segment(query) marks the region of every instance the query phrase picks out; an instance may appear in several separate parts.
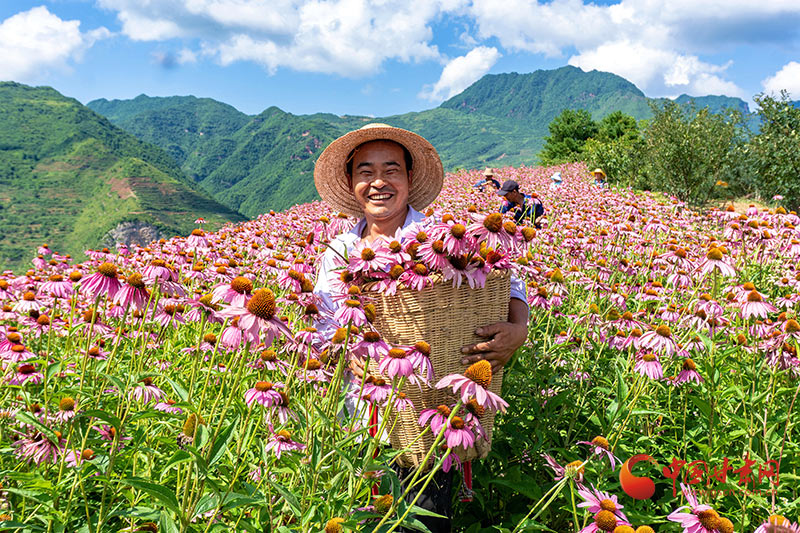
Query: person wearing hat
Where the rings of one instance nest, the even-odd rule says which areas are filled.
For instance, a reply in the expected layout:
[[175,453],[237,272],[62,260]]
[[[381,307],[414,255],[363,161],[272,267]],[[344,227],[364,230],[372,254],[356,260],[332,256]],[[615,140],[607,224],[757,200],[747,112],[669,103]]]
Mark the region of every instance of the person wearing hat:
[[561,187],[562,181],[561,171],[558,171],[553,174],[552,174],[550,178],[551,178],[552,182],[549,188],[551,190],[557,190]]
[[[321,313],[332,316],[338,305],[331,296],[338,277],[335,256],[348,254],[362,239],[368,243],[381,238],[392,238],[399,229],[424,220],[423,210],[438,196],[443,184],[444,172],[438,153],[426,139],[412,132],[382,124],[369,124],[335,140],[325,149],[316,162],[314,176],[316,188],[323,200],[340,211],[360,219],[353,229],[336,237],[323,255],[314,290]],[[477,328],[477,334],[487,340],[462,348],[464,366],[486,358],[491,364],[494,371],[504,366],[527,338],[528,309],[524,282],[514,277],[510,291],[508,321],[483,325]],[[433,532],[450,530],[452,470],[446,474],[439,472],[417,502],[419,506],[449,518],[417,517]],[[363,368],[351,363],[351,371],[357,376],[363,373]],[[316,329],[323,331],[324,325]]]
[[500,209],[500,213],[511,213],[516,223],[522,225],[530,225],[538,228],[537,218],[543,215],[544,211],[543,205],[539,198],[520,192],[519,184],[514,180],[507,180],[497,192],[498,195],[504,197],[505,201]]
[[499,189],[501,185],[499,181],[493,177],[495,172],[490,168],[488,167],[483,171],[484,179],[480,180],[473,185],[473,188],[477,188],[480,192],[484,192],[486,185],[491,185],[495,191]]
[[594,176],[594,184],[602,188],[607,188],[608,186],[606,179],[606,174],[601,168],[597,168],[590,173]]

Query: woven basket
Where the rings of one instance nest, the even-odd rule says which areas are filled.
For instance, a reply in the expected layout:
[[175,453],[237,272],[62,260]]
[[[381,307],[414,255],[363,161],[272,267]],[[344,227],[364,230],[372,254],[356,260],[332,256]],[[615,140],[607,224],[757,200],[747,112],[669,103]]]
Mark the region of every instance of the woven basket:
[[[397,345],[412,345],[419,341],[427,341],[431,347],[431,360],[437,380],[449,374],[463,373],[466,368],[461,362],[462,355],[460,351],[463,346],[486,340],[474,334],[477,327],[507,320],[510,288],[510,271],[496,271],[490,273],[483,288],[473,289],[465,284],[457,288],[449,281],[436,280],[433,285],[419,291],[407,288],[398,288],[396,295],[375,293],[376,318],[373,324],[386,342]],[[430,431],[420,439],[421,428],[418,423],[420,411],[444,404],[451,405],[456,401],[451,389],[429,389],[406,383],[402,390],[413,403],[414,408],[391,414],[398,420],[391,419],[387,427],[395,426],[389,438],[394,449],[405,450],[397,460],[402,467],[418,467],[435,440]],[[458,454],[463,461],[486,457],[490,449],[494,419],[494,413],[487,412],[480,421],[487,434],[487,442],[479,438],[475,447],[467,451],[460,450]],[[502,369],[493,375],[489,390],[500,395],[503,374]],[[370,371],[377,375],[377,365],[371,362]],[[463,408],[458,415],[463,416]]]

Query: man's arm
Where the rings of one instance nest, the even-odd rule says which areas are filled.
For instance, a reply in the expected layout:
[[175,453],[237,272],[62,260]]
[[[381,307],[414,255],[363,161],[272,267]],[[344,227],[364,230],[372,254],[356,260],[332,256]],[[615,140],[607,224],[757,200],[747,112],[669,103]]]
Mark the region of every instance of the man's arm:
[[476,330],[476,334],[482,337],[489,337],[489,339],[470,346],[466,346],[462,348],[463,357],[462,364],[468,365],[483,359],[487,360],[491,363],[493,374],[501,368],[509,361],[515,351],[524,344],[528,334],[528,307],[526,302],[515,297],[509,300],[508,322],[500,322],[480,327]]

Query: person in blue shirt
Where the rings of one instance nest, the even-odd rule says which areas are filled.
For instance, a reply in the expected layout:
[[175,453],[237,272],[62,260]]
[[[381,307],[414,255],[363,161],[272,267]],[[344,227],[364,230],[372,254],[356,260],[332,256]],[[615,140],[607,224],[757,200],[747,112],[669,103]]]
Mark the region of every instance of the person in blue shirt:
[[483,173],[484,179],[480,180],[473,185],[473,188],[477,189],[481,192],[484,192],[485,186],[490,185],[495,191],[501,188],[500,182],[494,178],[494,174],[492,169],[487,167]]
[[499,211],[501,213],[511,213],[516,223],[522,225],[530,225],[538,228],[537,218],[543,215],[544,209],[541,201],[536,197],[524,194],[520,192],[519,185],[516,181],[507,179],[496,193],[506,199]]

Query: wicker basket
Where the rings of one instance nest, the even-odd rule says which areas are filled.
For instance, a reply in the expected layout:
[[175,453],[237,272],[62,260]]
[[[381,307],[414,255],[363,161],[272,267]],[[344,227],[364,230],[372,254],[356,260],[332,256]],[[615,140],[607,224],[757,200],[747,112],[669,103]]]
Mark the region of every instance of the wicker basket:
[[[510,272],[498,271],[489,274],[484,288],[474,290],[465,284],[455,289],[451,282],[435,281],[433,285],[419,291],[401,287],[394,296],[377,292],[374,302],[377,310],[374,326],[389,344],[412,345],[419,341],[427,341],[431,347],[431,360],[437,380],[449,374],[464,372],[465,366],[460,363],[462,356],[460,351],[463,346],[485,340],[475,334],[476,327],[507,320],[510,285]],[[414,407],[391,415],[399,417],[390,436],[392,446],[396,449],[407,449],[397,461],[401,466],[414,467],[420,465],[434,441],[434,436],[429,432],[419,440],[421,429],[418,422],[422,410],[456,402],[451,389],[419,389],[417,385],[405,384],[402,390],[413,403]],[[463,461],[486,457],[490,448],[495,413],[487,412],[480,421],[488,436],[487,441],[478,440],[476,447],[468,451],[461,450],[458,454]],[[501,369],[492,379],[490,390],[500,395],[503,374]],[[377,374],[377,367],[372,363],[370,369],[372,373]],[[390,420],[388,428],[396,421]]]

